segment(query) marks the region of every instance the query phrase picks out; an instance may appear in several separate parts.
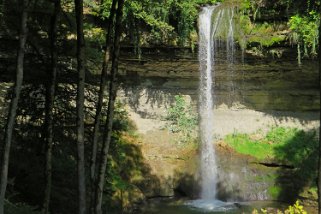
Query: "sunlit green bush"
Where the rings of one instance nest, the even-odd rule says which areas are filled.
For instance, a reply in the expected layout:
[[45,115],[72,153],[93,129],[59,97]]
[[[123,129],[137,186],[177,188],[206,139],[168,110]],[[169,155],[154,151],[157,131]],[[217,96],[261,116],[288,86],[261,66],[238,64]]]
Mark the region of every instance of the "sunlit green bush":
[[183,96],[179,95],[175,95],[175,101],[173,105],[173,106],[168,109],[167,114],[166,120],[168,120],[169,121],[167,126],[170,131],[174,133],[179,133],[179,137],[178,141],[184,143],[192,141],[192,139],[196,137],[197,132],[197,127],[198,121],[196,113],[193,110],[191,106],[187,104]]
[[301,64],[301,53],[303,50],[303,57],[307,57],[310,55],[315,56],[317,55],[316,48],[318,44],[318,28],[320,20],[319,15],[316,11],[312,11],[308,13],[310,14],[304,16],[297,14],[291,17],[289,21],[290,28],[292,32],[291,32],[290,36],[292,43],[296,44],[297,45],[298,63]]
[[[285,210],[283,211],[277,210],[276,213],[279,214],[307,214],[307,213],[304,209],[304,207],[298,202],[300,201],[296,201],[296,203],[294,205],[290,206]],[[262,209],[259,211],[255,209],[256,210],[253,210],[252,214],[271,214],[276,212],[274,211],[269,211],[266,209]]]

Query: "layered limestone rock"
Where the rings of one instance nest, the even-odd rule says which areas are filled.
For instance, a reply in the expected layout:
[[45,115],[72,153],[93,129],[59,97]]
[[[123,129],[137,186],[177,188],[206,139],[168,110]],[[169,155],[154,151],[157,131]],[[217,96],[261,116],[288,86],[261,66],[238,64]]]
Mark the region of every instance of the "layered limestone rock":
[[[317,62],[313,61],[306,62],[303,66],[299,67],[294,56],[275,59],[271,58],[258,58],[246,54],[243,60],[239,54],[234,65],[227,65],[224,53],[216,60],[216,72],[214,77],[215,121],[214,134],[221,136],[235,132],[242,132],[249,133],[272,126],[280,125],[308,129],[317,128],[319,116],[319,90]],[[186,50],[172,49],[145,49],[143,55],[144,61],[136,60],[127,55],[123,54],[122,62],[120,68],[121,74],[122,90],[119,94],[123,101],[128,104],[128,108],[141,133],[148,131],[156,130],[164,125],[163,119],[166,115],[167,109],[173,104],[175,95],[180,94],[189,100],[191,104],[197,112],[199,77],[197,55]]]

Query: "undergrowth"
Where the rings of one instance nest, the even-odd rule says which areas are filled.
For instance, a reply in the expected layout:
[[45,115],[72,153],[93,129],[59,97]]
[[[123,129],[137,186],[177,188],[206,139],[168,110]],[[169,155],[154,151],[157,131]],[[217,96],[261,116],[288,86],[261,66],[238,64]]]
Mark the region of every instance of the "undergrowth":
[[279,214],[307,214],[307,211],[305,211],[303,206],[298,202],[300,201],[295,201],[297,202],[293,205],[289,206],[286,210],[282,211],[278,210],[276,212],[273,210],[274,211],[270,211],[266,209],[261,209],[260,211],[256,210],[253,210],[252,214],[270,214],[274,213]]
[[167,120],[167,127],[170,131],[174,133],[178,133],[179,137],[177,138],[178,143],[188,143],[193,142],[197,135],[197,127],[198,121],[196,113],[193,110],[191,106],[186,103],[186,101],[182,95],[176,95],[175,97],[175,101],[171,107],[167,110],[167,115],[165,119]]

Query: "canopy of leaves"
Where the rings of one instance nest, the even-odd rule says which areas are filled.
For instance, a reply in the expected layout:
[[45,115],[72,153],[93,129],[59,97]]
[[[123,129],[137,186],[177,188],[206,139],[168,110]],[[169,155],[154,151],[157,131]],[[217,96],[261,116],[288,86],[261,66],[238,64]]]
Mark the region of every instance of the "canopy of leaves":
[[[195,32],[199,5],[212,4],[219,0],[134,0],[125,2],[124,15],[123,21],[124,20],[127,32],[129,34],[138,30],[137,28],[142,28],[139,30],[150,32],[151,34],[149,38],[141,38],[142,41],[136,41],[144,44],[152,41],[155,43],[171,42],[175,44],[178,42],[182,45],[186,45],[189,43],[191,35]],[[101,5],[94,1],[87,0],[85,2],[91,14],[105,20],[109,15],[112,0],[106,0],[102,1]],[[168,41],[170,40],[176,40],[174,41]]]
[[289,22],[290,28],[292,31],[292,35],[291,33],[293,43],[300,44],[304,45],[304,55],[307,56],[308,54],[308,49],[309,47],[311,55],[316,55],[316,46],[318,42],[318,28],[320,20],[320,18],[317,12],[316,11],[312,11],[307,14],[308,15],[303,15],[297,14],[291,17]]

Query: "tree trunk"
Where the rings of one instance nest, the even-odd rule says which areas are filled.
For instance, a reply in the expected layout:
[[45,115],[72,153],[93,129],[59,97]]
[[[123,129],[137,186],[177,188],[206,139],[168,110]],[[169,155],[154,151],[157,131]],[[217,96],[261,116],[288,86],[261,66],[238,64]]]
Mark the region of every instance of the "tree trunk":
[[83,31],[83,0],[75,0],[75,7],[77,27],[77,66],[78,74],[77,95],[77,99],[76,103],[77,107],[77,150],[78,180],[78,214],[86,214],[86,196],[85,173],[85,169],[84,146],[84,99],[85,77],[85,47]]
[[[318,213],[321,214],[321,126],[320,124],[319,133],[319,154],[318,179]],[[320,20],[319,27],[319,49],[318,53],[319,69],[319,86],[320,104],[321,102],[321,6],[320,4],[319,15]],[[321,114],[320,116],[320,122],[321,120]],[[321,107],[320,110],[321,112]]]
[[94,212],[95,202],[95,193],[94,195],[95,189],[96,169],[97,151],[98,145],[99,131],[103,102],[104,93],[106,89],[107,78],[108,64],[110,57],[110,51],[111,35],[113,27],[115,10],[116,8],[116,4],[117,0],[113,0],[108,21],[108,25],[107,29],[105,46],[105,53],[103,61],[101,77],[100,84],[100,88],[99,92],[94,125],[93,142],[92,146],[91,167],[90,165],[91,172],[91,176],[90,174],[91,180],[91,209],[92,213]]
[[23,0],[21,23],[19,39],[19,48],[17,57],[16,74],[16,79],[14,87],[13,95],[11,100],[9,112],[5,131],[4,144],[4,148],[2,160],[0,191],[0,214],[4,214],[4,202],[7,183],[8,172],[10,149],[12,140],[12,136],[15,123],[16,114],[17,108],[22,86],[23,78],[23,66],[26,40],[27,36],[27,22],[28,16],[27,9],[29,5],[29,0]]
[[121,26],[121,22],[123,10],[124,0],[118,0],[118,4],[116,16],[115,32],[114,41],[114,48],[112,58],[112,62],[111,75],[109,87],[109,98],[105,128],[103,139],[103,145],[99,167],[96,190],[96,201],[95,214],[102,214],[102,205],[103,191],[105,179],[105,175],[107,163],[107,158],[112,132],[113,117],[114,109],[114,105],[116,97],[117,91],[117,86],[116,77],[118,69],[119,47],[120,40]]
[[56,85],[57,71],[57,32],[58,18],[60,11],[60,0],[55,0],[55,6],[53,15],[51,19],[50,33],[51,59],[51,70],[49,74],[50,78],[49,82],[47,83],[46,92],[45,120],[46,136],[46,154],[45,177],[45,182],[46,180],[45,188],[43,206],[43,214],[49,214],[49,208],[51,192],[52,176],[52,157],[53,135],[53,110]]

